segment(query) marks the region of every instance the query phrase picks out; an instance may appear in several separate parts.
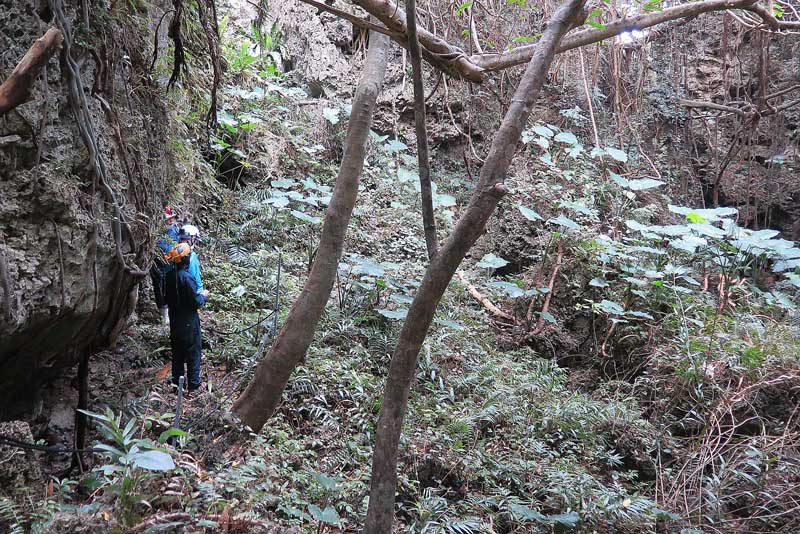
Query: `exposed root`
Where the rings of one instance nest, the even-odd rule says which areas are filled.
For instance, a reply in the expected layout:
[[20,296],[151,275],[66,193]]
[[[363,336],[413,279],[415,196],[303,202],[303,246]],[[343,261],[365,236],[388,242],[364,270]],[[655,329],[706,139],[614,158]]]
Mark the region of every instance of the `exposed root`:
[[540,316],[536,326],[529,335],[529,339],[532,337],[540,334],[544,328],[545,324],[545,314],[548,312],[554,289],[555,282],[563,260],[563,244],[559,240],[556,262],[548,286],[549,291],[547,292]]
[[501,310],[492,303],[489,299],[484,296],[467,280],[462,271],[457,271],[457,275],[462,284],[464,284],[470,294],[490,312],[494,315],[502,319],[516,323],[516,321],[514,317]]

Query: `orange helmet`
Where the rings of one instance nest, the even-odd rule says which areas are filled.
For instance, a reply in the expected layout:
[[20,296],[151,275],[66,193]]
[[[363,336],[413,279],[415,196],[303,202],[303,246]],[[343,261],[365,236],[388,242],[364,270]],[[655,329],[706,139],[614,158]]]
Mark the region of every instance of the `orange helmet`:
[[179,243],[170,250],[165,256],[166,261],[170,263],[177,264],[181,263],[185,257],[189,256],[191,252],[191,247],[186,243]]

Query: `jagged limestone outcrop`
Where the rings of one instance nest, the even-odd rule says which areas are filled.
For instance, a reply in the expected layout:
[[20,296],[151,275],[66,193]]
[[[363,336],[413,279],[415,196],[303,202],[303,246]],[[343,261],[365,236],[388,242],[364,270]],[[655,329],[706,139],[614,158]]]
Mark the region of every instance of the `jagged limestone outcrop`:
[[[85,27],[78,0],[63,1],[67,21],[74,26],[72,56],[82,72],[80,81],[107,173],[105,181],[116,199],[125,222],[116,240],[113,233],[115,213],[111,196],[93,170],[68,91],[70,80],[63,56],[52,58],[35,84],[30,101],[0,117],[0,368],[0,420],[30,415],[35,411],[39,386],[76,363],[85,350],[96,350],[111,344],[135,306],[140,277],[130,269],[147,270],[165,191],[170,188],[176,174],[169,148],[168,117],[161,90],[150,81],[147,51],[152,41],[150,17],[155,15],[122,1],[112,7],[92,8],[89,28]],[[0,0],[0,79],[5,79],[31,44],[56,22],[48,2],[40,0]],[[118,241],[125,265],[116,251]]]

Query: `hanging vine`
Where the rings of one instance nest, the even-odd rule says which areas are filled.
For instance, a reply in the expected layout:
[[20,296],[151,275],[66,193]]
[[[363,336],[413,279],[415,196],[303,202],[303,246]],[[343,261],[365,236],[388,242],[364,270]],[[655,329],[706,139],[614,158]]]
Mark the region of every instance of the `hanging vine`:
[[64,47],[62,53],[62,67],[65,73],[68,86],[69,101],[72,106],[81,137],[89,153],[90,164],[94,174],[94,187],[99,185],[112,206],[114,213],[111,223],[115,244],[115,255],[120,264],[124,266],[128,273],[137,277],[143,277],[147,275],[147,271],[139,268],[135,265],[129,265],[123,253],[123,231],[128,237],[132,235],[116,195],[109,183],[106,165],[99,148],[96,131],[89,110],[87,99],[81,83],[80,66],[72,56],[72,27],[64,12],[62,0],[48,0],[49,6],[54,15],[55,21],[64,38]]

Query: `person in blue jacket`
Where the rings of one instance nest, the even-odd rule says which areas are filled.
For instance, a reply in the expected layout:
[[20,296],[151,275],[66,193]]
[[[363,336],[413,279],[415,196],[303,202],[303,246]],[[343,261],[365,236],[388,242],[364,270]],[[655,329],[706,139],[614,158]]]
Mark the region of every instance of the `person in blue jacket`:
[[188,243],[192,250],[189,261],[189,272],[195,279],[198,287],[198,291],[202,293],[205,289],[201,277],[200,263],[197,255],[194,251],[195,244],[199,241],[199,231],[197,227],[191,224],[187,224],[182,226],[179,233],[179,242]]
[[167,305],[164,295],[165,275],[172,269],[172,265],[165,260],[165,256],[179,241],[179,227],[176,223],[176,215],[170,205],[165,207],[164,216],[164,221],[166,225],[164,233],[156,242],[156,252],[154,256],[154,260],[150,270],[150,274],[153,286],[155,302],[161,314],[163,323],[168,326],[169,320]]
[[178,385],[181,376],[188,375],[188,392],[196,391],[201,385],[200,367],[201,363],[202,335],[198,310],[206,301],[206,291],[199,291],[195,278],[189,271],[190,259],[192,252],[188,243],[182,242],[172,249],[168,257],[174,267],[166,276],[166,290],[165,294],[169,309],[170,323],[170,338],[172,353],[172,383]]

